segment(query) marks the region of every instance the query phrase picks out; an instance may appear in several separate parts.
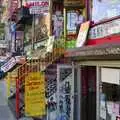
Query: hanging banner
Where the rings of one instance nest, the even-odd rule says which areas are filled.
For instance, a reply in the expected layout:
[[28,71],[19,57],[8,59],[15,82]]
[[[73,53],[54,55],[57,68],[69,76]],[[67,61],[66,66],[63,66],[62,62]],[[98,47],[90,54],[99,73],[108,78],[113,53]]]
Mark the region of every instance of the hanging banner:
[[31,14],[35,14],[48,13],[49,7],[49,0],[27,0],[26,5],[27,6],[29,7],[30,13]]
[[26,116],[33,116],[31,117],[38,116],[42,116],[46,114],[45,105],[46,107],[45,94],[45,75],[43,73],[37,72],[32,72],[34,73],[30,73],[25,79],[25,112]]

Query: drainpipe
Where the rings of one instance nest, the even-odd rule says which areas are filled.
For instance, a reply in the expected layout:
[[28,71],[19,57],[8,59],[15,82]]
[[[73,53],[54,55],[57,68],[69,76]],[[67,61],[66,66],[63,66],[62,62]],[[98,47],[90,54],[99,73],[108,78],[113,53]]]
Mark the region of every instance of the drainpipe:
[[85,3],[86,13],[87,17],[86,15],[86,20],[90,20],[90,0],[85,0]]

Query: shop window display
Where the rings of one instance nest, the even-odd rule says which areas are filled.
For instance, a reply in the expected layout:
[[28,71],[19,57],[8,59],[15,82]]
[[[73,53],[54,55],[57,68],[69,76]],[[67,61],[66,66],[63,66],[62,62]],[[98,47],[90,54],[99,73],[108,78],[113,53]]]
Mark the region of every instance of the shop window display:
[[[111,81],[109,83],[106,79],[106,82],[104,81],[101,82],[100,89],[100,120],[120,120],[120,82],[119,84],[114,82],[113,84]],[[116,77],[115,74],[114,77]]]

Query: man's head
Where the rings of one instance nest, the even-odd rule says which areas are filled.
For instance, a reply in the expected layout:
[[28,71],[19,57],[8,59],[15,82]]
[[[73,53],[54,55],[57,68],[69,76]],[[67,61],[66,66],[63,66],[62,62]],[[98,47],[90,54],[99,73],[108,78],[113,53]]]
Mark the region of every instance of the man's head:
[[79,16],[80,15],[82,14],[82,10],[76,10],[76,12]]

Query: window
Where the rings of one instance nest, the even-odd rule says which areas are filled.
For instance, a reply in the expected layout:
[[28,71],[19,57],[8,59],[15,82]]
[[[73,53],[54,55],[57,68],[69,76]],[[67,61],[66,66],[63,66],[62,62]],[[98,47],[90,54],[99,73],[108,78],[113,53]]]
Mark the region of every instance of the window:
[[92,19],[94,22],[98,22],[102,20],[109,19],[113,17],[119,16],[120,14],[120,0],[93,0],[93,4],[92,7],[93,5],[92,12]]
[[120,118],[120,69],[104,68],[102,68],[101,71],[101,78],[100,93],[100,120],[119,120]]

